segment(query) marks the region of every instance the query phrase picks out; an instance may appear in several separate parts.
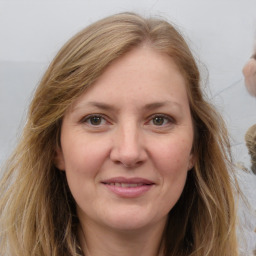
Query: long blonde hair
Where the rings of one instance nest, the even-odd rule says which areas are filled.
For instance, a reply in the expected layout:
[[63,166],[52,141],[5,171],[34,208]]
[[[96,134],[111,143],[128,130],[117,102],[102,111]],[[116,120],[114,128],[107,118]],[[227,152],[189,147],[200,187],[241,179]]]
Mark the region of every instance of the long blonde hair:
[[82,255],[77,236],[77,230],[79,222],[76,215],[75,203],[67,185],[65,173],[58,170],[54,164],[55,151],[59,141],[62,118],[70,104],[89,88],[104,71],[109,64],[135,47],[145,42],[157,51],[168,54],[175,62],[186,79],[187,89],[195,130],[195,137],[193,149],[196,160],[194,168],[189,172],[184,190],[178,202],[170,212],[164,235],[165,256],[205,256],[209,255],[236,256],[237,252],[235,229],[236,215],[231,180],[230,155],[230,147],[225,126],[221,118],[214,109],[205,99],[200,87],[200,76],[196,62],[188,46],[183,37],[173,25],[161,19],[150,18],[146,19],[132,13],[123,13],[108,17],[91,25],[76,35],[64,45],[50,65],[36,91],[28,112],[27,122],[19,143],[12,156],[6,165],[5,174],[1,182],[0,198],[0,212],[1,216],[0,225],[0,254],[15,256],[49,256]]

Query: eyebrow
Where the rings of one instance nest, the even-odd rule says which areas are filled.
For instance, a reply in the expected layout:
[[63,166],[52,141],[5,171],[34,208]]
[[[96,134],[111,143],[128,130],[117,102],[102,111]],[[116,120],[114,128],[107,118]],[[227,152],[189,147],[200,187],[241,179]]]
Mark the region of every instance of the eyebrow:
[[77,106],[73,108],[73,112],[74,111],[78,109],[82,108],[86,106],[92,106],[100,109],[107,110],[114,110],[114,107],[109,104],[100,102],[88,102],[85,104],[81,104],[80,106],[80,104]]
[[109,104],[100,102],[88,102],[88,105],[91,105],[98,108],[108,110],[112,110],[115,108]]
[[155,102],[147,104],[144,107],[144,109],[148,110],[152,110],[163,107],[168,106],[174,106],[180,108],[181,108],[181,106],[178,102],[170,101],[166,100],[168,101],[159,102]]
[[[167,101],[155,102],[149,103],[144,106],[143,107],[144,110],[154,110],[162,107],[171,106],[180,109],[182,108],[180,104],[178,102],[166,100]],[[115,110],[115,107],[110,104],[100,102],[96,102],[92,101],[93,102],[87,102],[85,106],[84,104],[79,106],[79,105],[73,109],[73,111],[82,107],[87,106],[91,106],[104,110],[111,111]]]

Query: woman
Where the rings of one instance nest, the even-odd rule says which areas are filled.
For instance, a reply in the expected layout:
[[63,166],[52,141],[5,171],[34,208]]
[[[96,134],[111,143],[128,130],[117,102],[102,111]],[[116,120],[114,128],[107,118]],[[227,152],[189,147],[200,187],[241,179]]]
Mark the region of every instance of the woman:
[[99,21],[80,32],[61,49],[47,70],[35,94],[29,109],[28,118],[21,141],[7,165],[7,170],[1,184],[1,255],[148,255],[202,255],[237,255],[235,227],[236,218],[229,156],[229,146],[226,129],[222,120],[210,104],[206,102],[200,88],[200,75],[195,61],[184,39],[174,27],[165,21],[156,19],[145,19],[133,13],[122,13]]

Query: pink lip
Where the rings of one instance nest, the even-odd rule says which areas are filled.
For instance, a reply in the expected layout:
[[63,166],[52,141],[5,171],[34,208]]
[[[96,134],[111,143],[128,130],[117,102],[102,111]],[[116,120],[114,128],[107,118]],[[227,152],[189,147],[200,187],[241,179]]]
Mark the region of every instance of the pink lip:
[[116,177],[114,178],[108,179],[101,182],[105,187],[115,194],[121,197],[128,198],[133,198],[138,197],[142,195],[152,188],[155,183],[147,179],[141,178],[136,178],[138,177],[132,178]]

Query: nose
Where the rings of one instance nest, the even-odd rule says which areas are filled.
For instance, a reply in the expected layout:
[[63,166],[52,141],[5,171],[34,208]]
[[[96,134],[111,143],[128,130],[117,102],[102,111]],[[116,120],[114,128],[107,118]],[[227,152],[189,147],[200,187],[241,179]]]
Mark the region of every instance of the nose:
[[129,124],[119,127],[113,135],[113,145],[110,153],[110,157],[113,162],[120,164],[127,168],[133,168],[139,166],[145,162],[147,158],[147,153],[145,148],[145,144],[143,142],[143,138],[142,134],[140,130],[136,125]]

